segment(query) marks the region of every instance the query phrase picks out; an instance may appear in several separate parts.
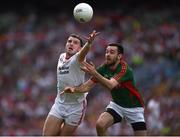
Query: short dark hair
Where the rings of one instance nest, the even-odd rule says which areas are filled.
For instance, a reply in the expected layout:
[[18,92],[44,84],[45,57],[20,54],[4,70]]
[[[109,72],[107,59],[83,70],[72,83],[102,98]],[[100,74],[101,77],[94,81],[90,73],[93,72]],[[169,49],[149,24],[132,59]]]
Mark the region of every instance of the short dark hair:
[[79,35],[75,34],[71,34],[70,37],[72,37],[77,38],[80,42],[80,46],[83,47],[83,40],[82,39]]
[[119,54],[123,54],[124,53],[124,49],[122,45],[123,44],[117,43],[111,43],[107,45],[110,46],[116,46],[118,48],[118,52]]

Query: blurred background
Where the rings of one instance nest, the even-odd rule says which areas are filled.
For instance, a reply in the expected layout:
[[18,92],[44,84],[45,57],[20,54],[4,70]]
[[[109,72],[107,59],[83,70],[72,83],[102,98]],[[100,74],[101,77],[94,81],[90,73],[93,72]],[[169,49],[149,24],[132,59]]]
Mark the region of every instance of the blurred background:
[[[7,0],[1,2],[0,7],[0,135],[5,136],[9,136],[14,135],[18,136],[23,135],[42,135],[42,128],[46,117],[53,103],[57,93],[56,86],[56,67],[60,52],[64,52],[65,43],[69,34],[76,33],[82,36],[86,36],[94,29],[102,33],[95,41],[92,49],[87,58],[92,61],[98,66],[103,62],[106,45],[111,42],[119,42],[123,43],[125,50],[125,59],[133,69],[137,85],[144,97],[146,106],[145,115],[147,121],[148,135],[180,135],[180,2],[177,0],[115,0],[93,0],[89,1],[71,0],[13,0],[15,1]],[[95,127],[95,123],[100,113],[104,111],[106,106],[111,99],[109,92],[103,86],[98,85],[93,88],[87,97],[88,103],[85,119],[77,130],[75,135],[96,135]],[[78,23],[74,20],[72,12],[74,7],[80,2],[87,2],[93,7],[94,11],[93,19],[89,23],[83,24]],[[116,124],[108,130],[111,135],[132,135],[133,133],[130,125],[124,121],[120,124]],[[86,80],[90,77],[86,75]]]

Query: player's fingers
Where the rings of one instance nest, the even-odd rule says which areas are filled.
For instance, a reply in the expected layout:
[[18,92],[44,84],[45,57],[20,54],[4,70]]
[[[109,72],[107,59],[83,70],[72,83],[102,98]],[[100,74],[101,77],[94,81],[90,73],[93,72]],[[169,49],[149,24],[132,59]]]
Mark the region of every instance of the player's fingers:
[[85,38],[89,39],[93,38],[96,32],[95,29],[93,32],[88,35],[90,36]]
[[95,30],[90,34],[89,35],[89,39],[93,40],[99,33],[98,34]]
[[95,34],[96,36],[100,34],[100,32],[96,32]]
[[84,36],[82,36],[83,39],[88,40],[89,38],[90,37]]
[[66,92],[63,91],[59,94],[62,95]]
[[95,67],[94,63],[90,61],[90,65],[94,67]]
[[91,67],[91,66],[88,62],[84,61],[83,60],[82,64],[87,67]]
[[88,72],[87,68],[84,67],[80,67],[81,70],[87,73]]
[[80,67],[81,69],[82,70],[87,73],[88,73],[92,70],[86,66],[87,67]]
[[92,65],[90,61],[90,63],[86,62],[86,64],[90,69],[93,65],[93,62]]
[[94,31],[90,34],[95,34],[96,32],[96,30],[92,30]]
[[91,37],[95,36],[96,32],[94,29],[92,33],[91,32]]
[[95,35],[99,35],[100,33],[101,32],[96,32],[96,30],[93,30],[92,34]]
[[80,63],[84,66],[86,66],[86,61],[82,61],[84,62]]
[[94,36],[89,35],[89,37],[83,36],[81,37],[84,39],[89,42],[92,42],[93,40],[92,36],[93,37]]
[[86,36],[82,36],[82,38],[88,41],[90,41],[94,40],[95,37],[100,34],[100,32],[96,32],[96,30],[94,30],[91,34],[90,33],[88,37]]
[[93,33],[89,36],[93,39],[98,35],[101,33],[99,32],[93,31]]
[[91,62],[88,63],[88,62],[83,63],[87,66],[85,67],[90,67],[90,68],[95,65]]

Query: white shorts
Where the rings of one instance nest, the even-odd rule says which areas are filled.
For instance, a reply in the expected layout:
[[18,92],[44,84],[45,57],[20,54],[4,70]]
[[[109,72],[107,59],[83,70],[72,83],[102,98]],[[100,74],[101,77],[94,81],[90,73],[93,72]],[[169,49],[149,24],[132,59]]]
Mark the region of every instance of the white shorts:
[[60,119],[64,119],[67,124],[74,126],[78,126],[80,124],[84,117],[86,109],[87,103],[87,102],[85,99],[82,103],[72,104],[63,104],[59,102],[55,102],[51,109],[49,113],[49,115],[52,115]]
[[144,109],[143,107],[129,108],[124,108],[111,101],[110,104],[105,108],[110,108],[112,109],[123,118],[125,118],[129,123],[144,122],[145,122],[144,115]]

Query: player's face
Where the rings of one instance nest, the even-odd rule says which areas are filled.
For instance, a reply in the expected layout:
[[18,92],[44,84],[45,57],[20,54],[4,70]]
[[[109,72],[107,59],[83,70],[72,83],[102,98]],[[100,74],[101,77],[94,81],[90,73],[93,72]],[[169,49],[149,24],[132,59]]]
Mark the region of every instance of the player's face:
[[66,46],[66,53],[70,55],[73,55],[77,53],[81,48],[80,44],[80,40],[74,37],[72,37],[70,36],[67,41]]
[[105,58],[105,60],[106,58],[105,63],[109,65],[113,65],[116,64],[116,63],[119,59],[118,48],[115,46],[108,46],[106,49]]

